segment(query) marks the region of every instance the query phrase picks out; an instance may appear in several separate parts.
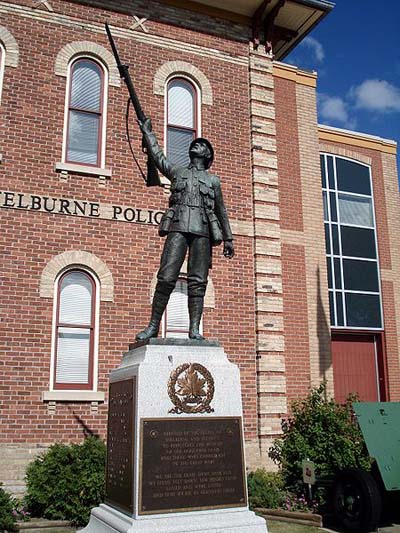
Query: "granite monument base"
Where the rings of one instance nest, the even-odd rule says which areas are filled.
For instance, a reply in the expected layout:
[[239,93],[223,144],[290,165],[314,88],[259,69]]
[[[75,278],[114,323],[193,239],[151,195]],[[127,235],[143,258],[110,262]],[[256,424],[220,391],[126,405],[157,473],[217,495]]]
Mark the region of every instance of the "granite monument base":
[[110,380],[106,485],[106,503],[92,510],[89,525],[81,531],[88,533],[168,533],[210,532],[267,533],[266,522],[248,509],[244,449],[240,379],[238,367],[229,361],[224,351],[217,342],[182,339],[152,339],[132,346],[123,358],[120,367],[111,373]]

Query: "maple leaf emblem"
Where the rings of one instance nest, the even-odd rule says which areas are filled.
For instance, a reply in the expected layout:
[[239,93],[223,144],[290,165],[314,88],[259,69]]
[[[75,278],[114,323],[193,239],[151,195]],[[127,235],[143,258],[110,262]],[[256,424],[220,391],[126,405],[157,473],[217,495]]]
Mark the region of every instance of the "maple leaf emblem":
[[206,383],[205,379],[200,378],[196,370],[195,370],[191,364],[182,378],[178,378],[177,383],[178,390],[177,393],[183,396],[189,397],[191,401],[196,401],[199,397],[206,396],[207,392],[203,389]]
[[169,410],[169,413],[181,414],[182,413],[210,413],[215,411],[210,405],[214,395],[214,380],[208,369],[198,363],[184,363],[176,368],[171,374],[168,384],[168,394],[175,407]]

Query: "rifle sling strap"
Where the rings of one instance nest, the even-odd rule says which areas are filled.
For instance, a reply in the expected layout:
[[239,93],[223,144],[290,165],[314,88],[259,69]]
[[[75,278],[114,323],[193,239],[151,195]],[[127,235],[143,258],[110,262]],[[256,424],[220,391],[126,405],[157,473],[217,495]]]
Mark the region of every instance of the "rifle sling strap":
[[128,98],[126,112],[126,134],[129,147],[134,160],[146,184],[147,184],[147,179],[134,152],[131,141],[130,137],[129,128],[129,114],[131,102],[131,98]]

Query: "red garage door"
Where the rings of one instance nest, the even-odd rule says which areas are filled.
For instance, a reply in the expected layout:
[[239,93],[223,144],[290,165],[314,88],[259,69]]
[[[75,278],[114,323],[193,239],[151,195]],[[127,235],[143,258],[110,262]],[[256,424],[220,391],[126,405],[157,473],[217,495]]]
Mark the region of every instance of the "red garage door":
[[361,401],[379,401],[378,368],[376,340],[374,335],[344,335],[332,335],[332,353],[334,380],[334,384],[335,400],[342,404],[350,393],[357,393]]

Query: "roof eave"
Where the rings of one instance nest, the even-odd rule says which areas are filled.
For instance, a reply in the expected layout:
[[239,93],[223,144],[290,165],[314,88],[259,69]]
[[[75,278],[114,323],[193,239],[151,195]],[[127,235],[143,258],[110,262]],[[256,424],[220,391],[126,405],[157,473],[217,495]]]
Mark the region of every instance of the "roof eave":
[[295,40],[291,46],[281,55],[276,57],[277,60],[282,61],[293,49],[297,47],[304,38],[328,15],[335,6],[335,3],[318,0],[297,0],[301,3],[310,7],[318,7],[318,9],[323,7],[325,8],[320,10],[324,13],[303,33],[299,39]]

